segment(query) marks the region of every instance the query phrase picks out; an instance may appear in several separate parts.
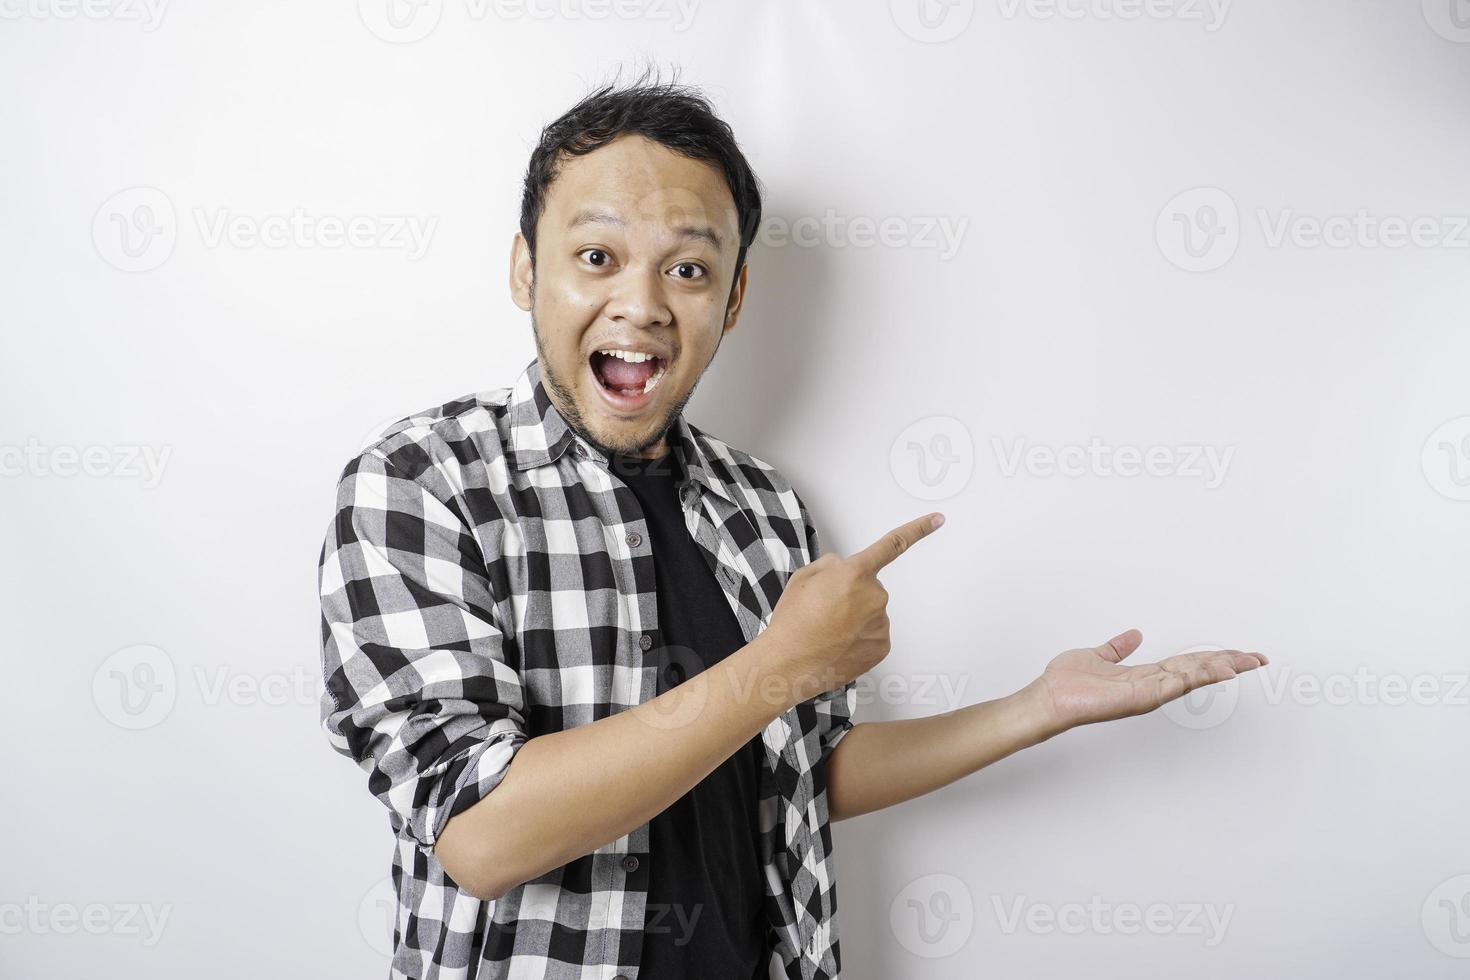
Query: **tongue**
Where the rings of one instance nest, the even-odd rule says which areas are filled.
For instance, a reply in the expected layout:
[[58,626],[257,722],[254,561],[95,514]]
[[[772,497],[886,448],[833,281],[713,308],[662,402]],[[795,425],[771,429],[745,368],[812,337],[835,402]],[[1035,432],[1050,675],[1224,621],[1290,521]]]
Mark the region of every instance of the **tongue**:
[[655,361],[650,359],[637,363],[631,363],[615,357],[601,355],[601,377],[609,387],[617,389],[634,389],[641,392],[646,382],[652,375],[655,369]]

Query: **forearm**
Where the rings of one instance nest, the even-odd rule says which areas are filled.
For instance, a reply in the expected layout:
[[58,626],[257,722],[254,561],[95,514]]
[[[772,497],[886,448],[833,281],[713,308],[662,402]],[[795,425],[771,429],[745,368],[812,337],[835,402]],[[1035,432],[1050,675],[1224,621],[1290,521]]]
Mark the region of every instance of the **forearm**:
[[498,786],[483,800],[449,820],[434,853],[461,886],[488,899],[588,853],[640,826],[674,803],[802,696],[772,641],[763,636],[655,699],[595,722],[529,739],[520,747]]
[[827,791],[829,818],[835,821],[879,810],[937,790],[1024,748],[1042,742],[1058,733],[1030,687],[1011,695],[929,717],[857,724],[842,738],[829,759]]

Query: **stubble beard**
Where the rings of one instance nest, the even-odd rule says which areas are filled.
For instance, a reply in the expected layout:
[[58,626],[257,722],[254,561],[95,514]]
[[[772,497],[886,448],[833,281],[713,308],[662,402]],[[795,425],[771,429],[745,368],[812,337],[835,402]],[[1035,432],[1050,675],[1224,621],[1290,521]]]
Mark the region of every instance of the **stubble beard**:
[[605,455],[641,455],[659,443],[671,429],[697,388],[701,375],[679,401],[670,408],[651,436],[636,445],[610,445],[601,441],[590,432],[574,393],[574,389],[557,376],[546,353],[535,315],[535,293],[533,284],[531,316],[532,326],[542,378],[545,385],[558,401],[558,408],[568,425],[587,442]]

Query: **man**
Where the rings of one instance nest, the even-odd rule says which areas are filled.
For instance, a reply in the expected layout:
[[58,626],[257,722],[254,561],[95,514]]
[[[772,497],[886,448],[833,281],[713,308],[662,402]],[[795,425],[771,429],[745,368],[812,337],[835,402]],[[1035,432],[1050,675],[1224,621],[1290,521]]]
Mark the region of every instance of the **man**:
[[738,316],[749,278],[744,258],[761,220],[758,184],[728,128],[696,91],[646,79],[594,92],[546,129],[531,159],[509,273],[514,300],[531,315],[537,355],[512,385],[457,400],[400,421],[345,467],[320,564],[325,726],[335,748],[361,764],[396,833],[393,978],[835,978],[841,971],[830,824],[925,794],[1073,726],[1136,714],[1266,662],[1259,654],[1215,650],[1133,668],[1120,665],[1142,640],[1135,630],[1055,658],[1038,679],[1016,694],[931,718],[854,723],[855,681],[889,652],[886,594],[876,573],[939,526],[939,514],[913,519],[847,559],[823,553],[806,505],[779,471],[688,423],[681,412]]

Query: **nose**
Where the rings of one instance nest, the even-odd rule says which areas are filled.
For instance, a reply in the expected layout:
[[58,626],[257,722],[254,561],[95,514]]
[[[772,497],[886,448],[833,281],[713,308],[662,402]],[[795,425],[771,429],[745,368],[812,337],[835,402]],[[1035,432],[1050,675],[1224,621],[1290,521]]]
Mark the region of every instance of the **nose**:
[[606,310],[610,319],[638,329],[650,329],[669,325],[672,316],[667,304],[661,272],[657,268],[630,265],[616,276]]

